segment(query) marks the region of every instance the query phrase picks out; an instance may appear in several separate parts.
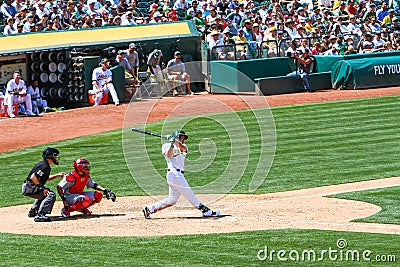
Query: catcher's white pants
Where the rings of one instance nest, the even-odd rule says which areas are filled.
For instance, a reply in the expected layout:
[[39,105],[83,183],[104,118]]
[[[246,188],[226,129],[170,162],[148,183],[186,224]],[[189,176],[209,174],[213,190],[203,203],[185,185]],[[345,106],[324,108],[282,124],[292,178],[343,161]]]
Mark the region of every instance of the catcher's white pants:
[[119,101],[119,99],[116,91],[115,88],[112,83],[108,83],[102,87],[100,92],[95,94],[95,105],[99,105],[100,102],[104,94],[108,94],[110,92],[114,103],[116,104],[120,104]]
[[153,213],[171,206],[175,204],[178,200],[182,194],[194,207],[198,208],[201,204],[190,187],[183,174],[174,170],[175,171],[168,171],[167,176],[167,181],[169,185],[169,197],[151,205],[149,208],[150,212]]

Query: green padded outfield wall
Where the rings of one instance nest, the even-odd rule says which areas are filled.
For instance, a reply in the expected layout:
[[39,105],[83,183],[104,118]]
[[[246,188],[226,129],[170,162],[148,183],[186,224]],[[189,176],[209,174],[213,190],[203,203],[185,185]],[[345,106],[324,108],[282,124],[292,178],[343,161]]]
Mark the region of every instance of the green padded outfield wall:
[[258,78],[282,76],[288,74],[290,70],[288,58],[284,57],[278,58],[270,58],[249,60],[229,61],[222,61],[218,60],[210,62],[211,80],[211,93],[255,93],[255,84],[251,85],[243,79],[243,74],[249,77],[253,81]]
[[331,75],[331,80],[333,88],[338,88],[343,85],[348,89],[358,89],[382,87],[395,86],[400,86],[400,56],[392,56],[390,57],[377,57],[346,60],[341,60],[334,65]]

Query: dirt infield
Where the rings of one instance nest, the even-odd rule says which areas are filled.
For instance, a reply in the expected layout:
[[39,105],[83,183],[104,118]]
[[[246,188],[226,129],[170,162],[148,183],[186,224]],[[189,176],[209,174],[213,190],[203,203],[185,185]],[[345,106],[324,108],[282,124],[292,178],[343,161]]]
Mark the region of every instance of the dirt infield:
[[[261,195],[226,195],[210,206],[221,210],[223,216],[213,219],[200,217],[199,211],[192,208],[173,207],[155,214],[152,220],[145,220],[141,212],[142,206],[152,201],[152,197],[132,197],[118,198],[116,203],[104,200],[99,205],[93,206],[93,215],[89,217],[79,215],[66,221],[59,216],[61,203],[57,202],[52,214],[53,222],[36,227],[32,219],[26,216],[30,205],[0,208],[0,232],[61,235],[143,236],[232,232],[253,230],[291,228],[340,230],[353,231],[400,234],[400,225],[350,223],[354,219],[369,216],[379,211],[379,207],[367,203],[322,197],[332,194],[400,185],[400,177],[370,181]],[[3,152],[65,139],[121,128],[128,105],[124,104],[118,107],[110,105],[96,108],[90,107],[47,114],[41,117],[9,119],[0,120],[3,137],[0,142],[0,151]],[[323,91],[315,93],[305,93],[270,96],[266,98],[270,106],[304,103],[399,94],[400,88],[392,88],[351,91]],[[165,118],[175,106],[189,99],[206,97],[203,95],[189,97],[167,98],[157,102],[154,113],[149,117],[148,122]],[[234,110],[247,108],[246,103],[234,95],[207,95],[225,103]],[[186,115],[219,112],[218,108],[201,104],[192,108]],[[147,105],[153,105],[154,101],[142,101],[131,104],[139,111],[146,110]],[[253,107],[258,105],[263,106],[264,97],[246,96],[246,101],[253,101]],[[73,126],[80,125],[79,131]]]

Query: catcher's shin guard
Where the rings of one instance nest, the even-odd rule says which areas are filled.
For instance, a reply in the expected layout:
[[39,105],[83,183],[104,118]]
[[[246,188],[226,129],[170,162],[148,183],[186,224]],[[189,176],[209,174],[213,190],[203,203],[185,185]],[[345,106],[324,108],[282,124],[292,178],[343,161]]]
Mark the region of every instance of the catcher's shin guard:
[[103,196],[101,192],[96,191],[95,193],[94,191],[94,202],[96,203],[100,203],[102,199]]

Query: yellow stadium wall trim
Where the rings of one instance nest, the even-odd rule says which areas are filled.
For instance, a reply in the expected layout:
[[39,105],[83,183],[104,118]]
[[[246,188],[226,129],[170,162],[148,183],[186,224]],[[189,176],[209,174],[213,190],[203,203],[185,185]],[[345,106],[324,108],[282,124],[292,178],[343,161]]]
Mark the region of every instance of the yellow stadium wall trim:
[[103,44],[114,44],[133,41],[159,39],[173,37],[200,36],[191,21],[182,22],[155,24],[151,24],[136,26],[110,27],[99,28],[93,29],[65,31],[57,31],[17,35],[11,35],[0,38],[0,55],[15,53],[23,53],[51,49],[67,49],[76,47],[80,47]]

